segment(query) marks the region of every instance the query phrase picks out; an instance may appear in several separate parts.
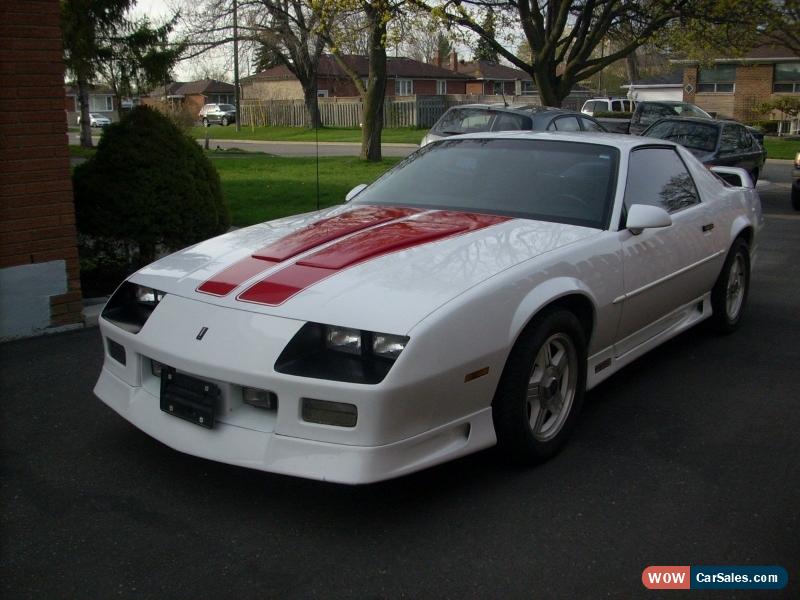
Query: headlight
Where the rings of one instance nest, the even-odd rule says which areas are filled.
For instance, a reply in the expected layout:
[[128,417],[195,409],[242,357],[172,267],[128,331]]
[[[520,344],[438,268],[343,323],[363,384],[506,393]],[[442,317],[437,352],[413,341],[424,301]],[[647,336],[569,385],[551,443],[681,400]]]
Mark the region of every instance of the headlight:
[[372,350],[374,354],[387,358],[396,359],[404,349],[409,338],[402,336],[378,333],[372,334]]
[[275,364],[275,370],[281,373],[330,380],[357,383],[376,384],[383,380],[396,360],[407,345],[409,337],[403,336],[314,323],[306,323],[284,349]]
[[126,281],[116,291],[109,300],[102,312],[102,317],[121,328],[134,334],[139,332],[160,301],[166,296],[164,292]]

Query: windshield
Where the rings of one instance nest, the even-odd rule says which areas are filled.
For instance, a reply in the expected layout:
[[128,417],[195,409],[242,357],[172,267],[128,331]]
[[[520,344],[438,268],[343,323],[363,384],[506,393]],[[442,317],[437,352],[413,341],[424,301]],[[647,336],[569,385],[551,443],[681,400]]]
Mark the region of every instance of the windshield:
[[614,147],[596,144],[547,140],[513,139],[449,139],[428,145],[413,154],[358,195],[353,204],[412,206],[427,209],[447,209],[487,213],[602,228],[606,227],[610,212],[617,170],[618,152]]
[[712,119],[711,115],[710,115],[698,107],[694,105],[690,104],[678,104],[673,107],[676,114],[685,117],[697,117],[701,118]]
[[219,104],[219,109],[223,111],[235,111],[235,107],[233,105],[227,104]]
[[646,132],[646,136],[672,141],[688,148],[701,150],[709,152],[713,152],[716,148],[719,130],[715,125],[693,122],[669,121],[663,121],[654,125]]

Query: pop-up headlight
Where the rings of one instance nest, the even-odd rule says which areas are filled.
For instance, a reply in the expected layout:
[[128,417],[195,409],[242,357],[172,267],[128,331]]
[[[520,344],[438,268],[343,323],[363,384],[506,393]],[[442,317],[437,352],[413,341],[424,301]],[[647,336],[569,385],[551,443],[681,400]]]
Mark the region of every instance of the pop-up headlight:
[[139,332],[160,301],[166,296],[164,292],[126,281],[117,289],[104,308],[102,314],[103,318],[121,328],[134,334]]

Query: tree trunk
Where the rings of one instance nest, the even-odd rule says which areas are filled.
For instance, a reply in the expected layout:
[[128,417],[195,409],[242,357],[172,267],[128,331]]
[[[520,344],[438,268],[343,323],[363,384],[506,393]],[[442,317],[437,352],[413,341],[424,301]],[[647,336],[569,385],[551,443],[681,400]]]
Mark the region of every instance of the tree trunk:
[[373,9],[366,11],[370,29],[369,50],[369,74],[367,91],[363,100],[362,115],[362,136],[361,159],[373,162],[378,162],[382,161],[381,144],[381,137],[383,125],[383,110],[386,91],[386,82],[387,60],[385,41],[386,37],[386,24],[378,10]]
[[306,111],[306,127],[314,129],[322,126],[321,115],[320,115],[318,103],[316,73],[312,78],[306,81],[301,81]]
[[89,90],[87,80],[80,77],[77,81],[80,116],[80,146],[87,148],[93,147],[91,127],[91,122],[89,104]]
[[638,62],[635,51],[627,55],[625,60],[627,76],[630,83],[638,82],[639,78],[639,73]]

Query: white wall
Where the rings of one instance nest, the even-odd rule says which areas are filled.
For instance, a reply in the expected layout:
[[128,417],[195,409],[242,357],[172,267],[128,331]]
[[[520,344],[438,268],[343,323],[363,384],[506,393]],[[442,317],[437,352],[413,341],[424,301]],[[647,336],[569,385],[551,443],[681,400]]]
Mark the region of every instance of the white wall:
[[632,99],[642,101],[683,101],[683,91],[681,86],[677,86],[673,88],[633,88],[629,95]]

